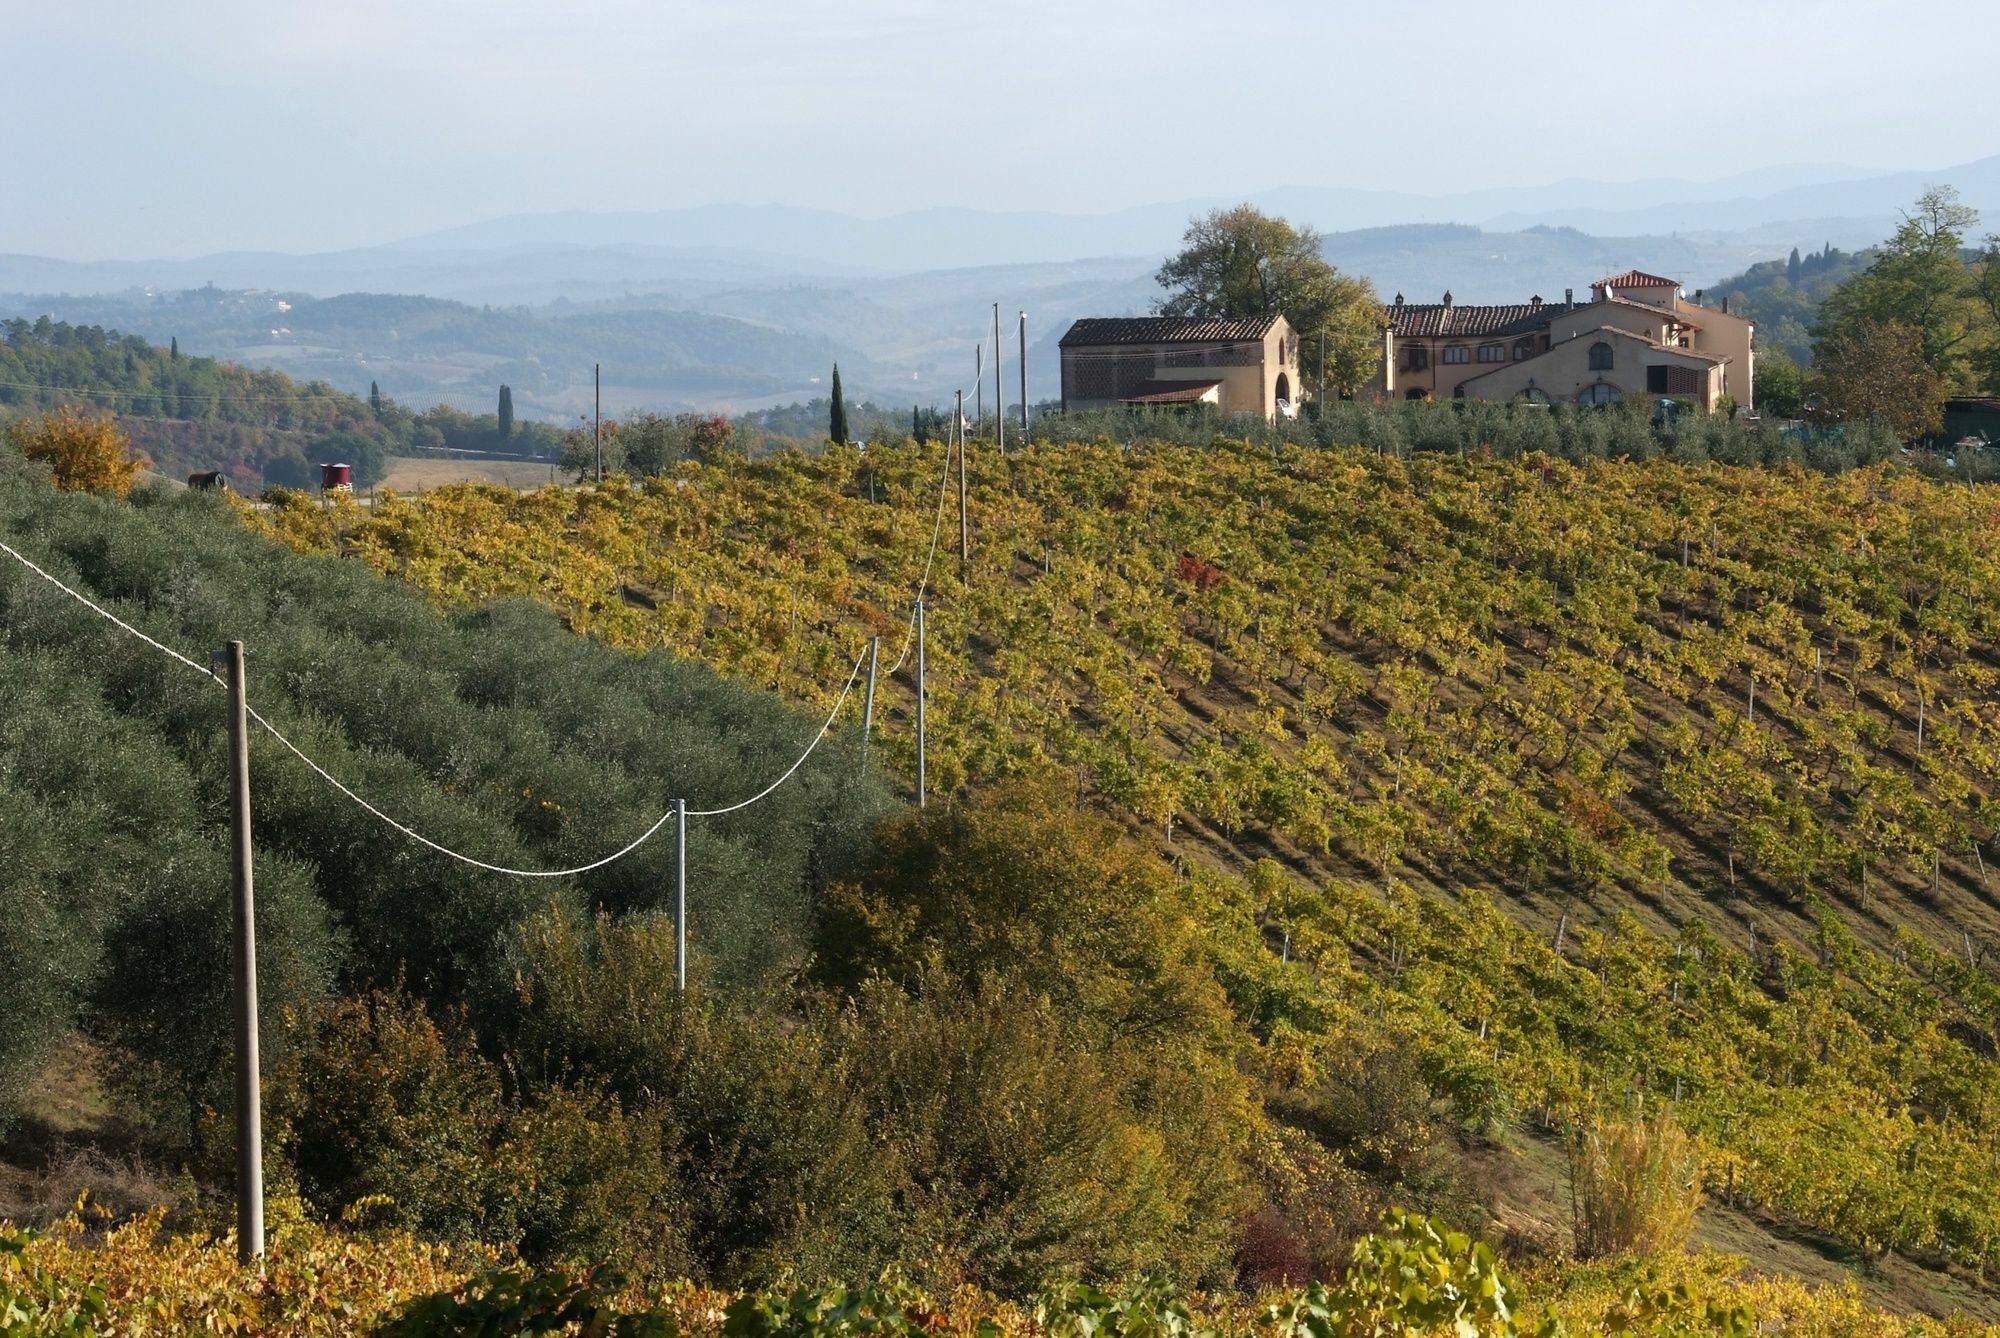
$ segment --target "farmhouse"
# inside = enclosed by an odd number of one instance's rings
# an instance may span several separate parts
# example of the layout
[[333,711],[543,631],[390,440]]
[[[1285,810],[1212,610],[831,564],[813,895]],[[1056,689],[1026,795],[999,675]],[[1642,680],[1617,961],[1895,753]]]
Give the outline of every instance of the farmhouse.
[[1400,293],[1385,311],[1384,359],[1370,390],[1374,398],[1515,400],[1605,405],[1630,396],[1686,398],[1708,412],[1720,407],[1726,395],[1744,411],[1754,408],[1754,322],[1685,298],[1676,280],[1634,270],[1596,282],[1589,302],[1576,303],[1572,289],[1559,304],[1536,297],[1521,305],[1456,305],[1447,291],[1441,304],[1407,304]]
[[1211,405],[1228,414],[1255,414],[1267,420],[1296,414],[1300,386],[1298,339],[1282,314],[1239,318],[1089,318],[1076,321],[1060,341],[1063,408],[1067,410],[1130,405]]

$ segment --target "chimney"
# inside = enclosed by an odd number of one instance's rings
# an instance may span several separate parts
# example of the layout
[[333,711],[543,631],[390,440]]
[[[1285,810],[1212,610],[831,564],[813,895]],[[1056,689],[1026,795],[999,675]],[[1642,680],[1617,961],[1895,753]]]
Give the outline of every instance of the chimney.
[[1543,304],[1543,300],[1538,293],[1531,298],[1530,306],[1533,311],[1539,312]]
[[1728,296],[1726,294],[1721,301],[1721,312],[1728,315],[1729,301]]
[[1400,292],[1396,292],[1394,299],[1394,306],[1400,310],[1404,304],[1404,295]]
[[1694,304],[1698,307],[1703,306],[1704,302],[1705,290],[1698,289],[1695,295]]
[[1566,309],[1573,309],[1575,305],[1573,288],[1565,288],[1565,305]]

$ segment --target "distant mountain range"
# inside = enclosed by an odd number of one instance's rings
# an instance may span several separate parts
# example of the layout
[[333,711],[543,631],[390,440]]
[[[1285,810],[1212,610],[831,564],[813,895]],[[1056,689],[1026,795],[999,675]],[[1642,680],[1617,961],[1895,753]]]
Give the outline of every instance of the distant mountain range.
[[[176,335],[190,351],[273,365],[360,392],[374,379],[404,398],[485,398],[507,378],[523,414],[573,418],[594,362],[605,362],[609,407],[746,409],[819,394],[835,357],[856,397],[940,403],[971,380],[973,345],[991,336],[992,302],[1002,303],[1003,352],[1012,366],[1016,310],[1029,312],[1031,396],[1058,394],[1054,342],[1075,316],[1141,313],[1158,294],[1150,276],[1195,213],[1235,200],[1186,199],[1095,215],[939,208],[872,219],[780,205],[731,205],[654,212],[538,213],[496,219],[378,246],[325,254],[229,253],[186,259],[85,262],[0,254],[0,312],[114,325],[161,341]],[[2000,227],[2000,155],[1929,172],[1869,172],[1837,165],[1792,166],[1715,181],[1568,182],[1435,196],[1322,187],[1281,188],[1250,197],[1259,207],[1323,229],[1328,256],[1344,269],[1371,277],[1382,295],[1434,301],[1448,288],[1463,303],[1557,296],[1631,266],[1678,276],[1693,290],[1798,247],[1857,249],[1879,240],[1927,185],[1949,182]],[[420,311],[382,294],[423,295],[445,304]]]

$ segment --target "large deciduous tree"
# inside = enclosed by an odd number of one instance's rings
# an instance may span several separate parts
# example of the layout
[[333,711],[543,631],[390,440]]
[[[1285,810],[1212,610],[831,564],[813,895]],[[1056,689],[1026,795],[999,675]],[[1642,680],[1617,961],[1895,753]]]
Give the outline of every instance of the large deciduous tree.
[[[1325,259],[1320,234],[1310,226],[1298,227],[1246,204],[1194,218],[1185,233],[1181,250],[1164,263],[1155,277],[1167,294],[1157,305],[1161,315],[1236,318],[1282,312],[1300,339],[1301,371],[1308,384],[1317,384],[1323,370],[1329,392],[1353,392],[1373,375],[1381,354],[1381,306],[1368,280],[1342,273]],[[1320,364],[1323,338],[1325,366]]]
[[1817,330],[1816,363],[1823,359],[1825,347],[1833,342],[1866,347],[1875,337],[1864,332],[1864,327],[1903,327],[1915,332],[1920,360],[1941,381],[1945,390],[1971,387],[1970,357],[1980,344],[1983,313],[1963,251],[1966,232],[1978,223],[1978,212],[1960,202],[1956,189],[1941,185],[1924,192],[1869,268],[1828,297]]
[[118,423],[110,419],[65,410],[42,418],[23,420],[8,428],[7,436],[26,458],[47,464],[57,487],[70,491],[108,492],[121,497],[130,491],[140,466],[132,456],[132,441]]
[[1809,385],[1822,412],[1831,419],[1849,421],[1881,420],[1906,442],[1940,429],[1945,388],[1942,375],[1923,358],[1923,334],[1917,327],[1896,323],[1859,323],[1821,341]]

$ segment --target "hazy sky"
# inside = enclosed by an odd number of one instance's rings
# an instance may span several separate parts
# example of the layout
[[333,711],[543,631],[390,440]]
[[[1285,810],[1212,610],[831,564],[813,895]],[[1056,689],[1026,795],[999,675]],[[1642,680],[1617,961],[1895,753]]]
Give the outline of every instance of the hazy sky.
[[1094,212],[1132,204],[1304,184],[1446,192],[1568,178],[1719,177],[1774,164],[1833,161],[1880,168],[1935,168],[2000,151],[1994,118],[1969,83],[1968,55],[2000,46],[1997,0],[1856,3],[1849,0],[1515,0],[1328,3],[1323,0],[1014,0],[1010,3],[525,0],[0,0],[0,251],[100,258],[358,246],[506,213],[565,208],[644,209],[721,202],[782,202],[873,214],[944,204]]

